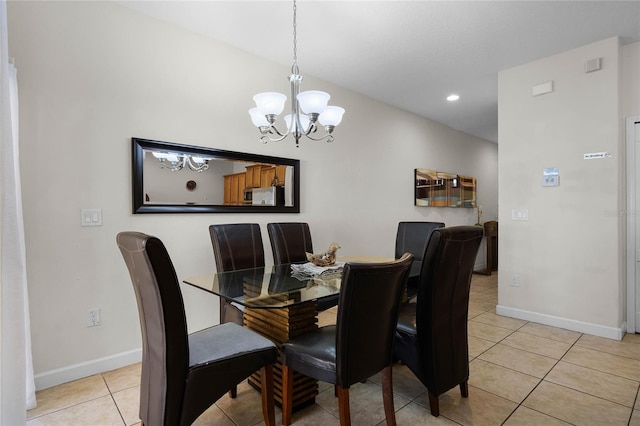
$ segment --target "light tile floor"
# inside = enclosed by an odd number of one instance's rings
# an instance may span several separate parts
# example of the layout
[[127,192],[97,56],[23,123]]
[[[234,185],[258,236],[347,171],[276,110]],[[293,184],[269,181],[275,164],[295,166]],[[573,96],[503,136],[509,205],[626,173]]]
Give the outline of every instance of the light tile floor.
[[[473,275],[469,312],[470,381],[468,399],[461,398],[458,387],[440,397],[441,417],[435,418],[430,415],[426,389],[405,366],[394,366],[394,395],[397,424],[402,425],[623,425],[640,426],[640,334],[627,334],[621,342],[500,316],[494,314],[497,301],[497,275],[487,276]],[[138,415],[140,364],[126,367],[37,392],[38,407],[28,412],[28,425],[139,425]],[[222,398],[196,421],[195,425],[263,425],[259,393],[244,382],[239,386],[237,399]],[[353,425],[385,425],[380,380],[377,375],[365,383],[353,386],[350,393],[352,419]],[[322,384],[315,404],[293,415],[295,425],[338,425],[337,404],[332,385]],[[320,314],[320,325],[335,321],[335,312],[328,311]],[[281,419],[280,410],[276,408],[277,422]]]

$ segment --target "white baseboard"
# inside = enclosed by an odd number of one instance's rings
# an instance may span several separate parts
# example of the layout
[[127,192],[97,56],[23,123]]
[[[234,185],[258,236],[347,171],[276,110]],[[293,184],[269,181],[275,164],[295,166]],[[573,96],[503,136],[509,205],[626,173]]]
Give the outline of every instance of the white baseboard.
[[496,307],[496,313],[500,315],[534,322],[542,324],[593,335],[617,340],[621,340],[625,333],[626,323],[618,328],[599,325],[550,315],[498,305]]
[[57,369],[36,374],[34,378],[35,382],[36,390],[40,390],[90,376],[119,368],[142,361],[142,349],[138,349],[131,351],[122,353]]

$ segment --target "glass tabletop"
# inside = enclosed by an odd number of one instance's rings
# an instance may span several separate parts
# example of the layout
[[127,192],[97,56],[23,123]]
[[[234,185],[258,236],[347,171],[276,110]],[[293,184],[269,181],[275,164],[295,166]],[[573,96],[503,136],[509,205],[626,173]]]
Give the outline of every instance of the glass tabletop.
[[305,275],[292,272],[291,264],[279,265],[196,276],[185,279],[185,283],[215,294],[228,300],[250,308],[278,308],[287,307],[309,301],[316,300],[340,293],[341,270],[329,270],[320,275]]

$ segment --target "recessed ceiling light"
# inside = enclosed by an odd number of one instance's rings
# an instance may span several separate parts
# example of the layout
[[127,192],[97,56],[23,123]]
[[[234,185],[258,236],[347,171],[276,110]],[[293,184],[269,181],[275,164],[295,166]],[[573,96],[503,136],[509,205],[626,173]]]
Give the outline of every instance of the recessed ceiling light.
[[456,94],[452,94],[445,98],[449,101],[455,101],[459,100],[460,96]]

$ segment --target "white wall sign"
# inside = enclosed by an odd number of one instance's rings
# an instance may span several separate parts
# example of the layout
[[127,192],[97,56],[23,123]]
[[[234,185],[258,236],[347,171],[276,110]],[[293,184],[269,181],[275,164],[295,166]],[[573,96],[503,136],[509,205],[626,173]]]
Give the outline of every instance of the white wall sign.
[[592,153],[586,153],[584,154],[584,158],[585,160],[592,159],[598,159],[609,158],[613,155],[612,154],[611,152],[596,152]]

